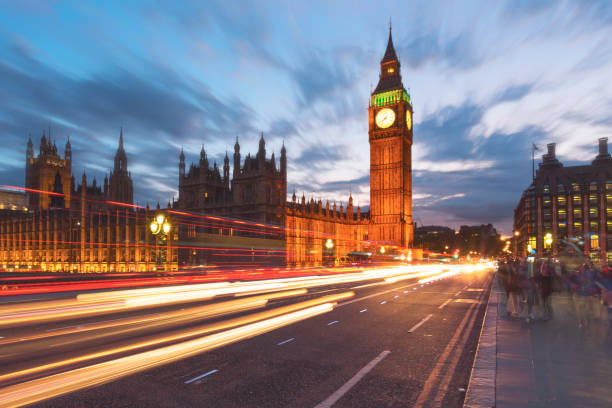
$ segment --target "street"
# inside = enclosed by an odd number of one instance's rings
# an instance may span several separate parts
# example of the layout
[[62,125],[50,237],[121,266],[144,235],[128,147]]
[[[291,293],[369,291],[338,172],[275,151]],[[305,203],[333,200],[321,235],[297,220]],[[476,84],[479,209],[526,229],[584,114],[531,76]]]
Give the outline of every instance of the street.
[[[463,390],[468,383],[484,310],[490,286],[490,274],[486,272],[472,272],[421,284],[411,279],[389,284],[374,283],[327,286],[314,289],[306,296],[271,301],[270,305],[284,305],[308,299],[353,291],[354,297],[339,302],[332,311],[223,347],[128,376],[101,386],[75,392],[39,403],[40,407],[135,407],[139,406],[182,407],[202,406],[227,407],[300,407],[443,406],[447,407],[462,406]],[[129,337],[114,335],[107,341],[91,338],[80,339],[90,352],[128,343]],[[32,366],[32,361],[15,360],[14,354],[11,364],[2,364],[2,374]],[[45,363],[58,358],[57,350],[49,352],[32,350],[31,356]],[[70,323],[76,326],[110,319],[103,316],[96,319],[89,318]],[[71,351],[60,346],[64,359],[82,353],[86,350]],[[3,353],[2,361],[12,360]],[[68,325],[58,321],[57,328]],[[143,335],[139,330],[130,335]]]

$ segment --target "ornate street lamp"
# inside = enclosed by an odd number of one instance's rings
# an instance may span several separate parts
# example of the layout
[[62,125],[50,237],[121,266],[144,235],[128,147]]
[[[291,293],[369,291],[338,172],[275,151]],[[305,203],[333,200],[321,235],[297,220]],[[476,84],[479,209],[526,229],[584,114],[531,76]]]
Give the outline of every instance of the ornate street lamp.
[[166,259],[167,254],[163,255],[160,243],[162,243],[166,241],[171,230],[171,226],[167,219],[164,215],[160,213],[155,216],[153,220],[150,224],[150,229],[156,240],[156,269],[163,265]]

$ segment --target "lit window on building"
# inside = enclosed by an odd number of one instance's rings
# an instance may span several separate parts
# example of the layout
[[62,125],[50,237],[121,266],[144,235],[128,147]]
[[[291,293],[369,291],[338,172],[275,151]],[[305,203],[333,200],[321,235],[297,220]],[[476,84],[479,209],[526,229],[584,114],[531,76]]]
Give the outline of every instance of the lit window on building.
[[592,234],[590,237],[590,248],[593,249],[599,249],[599,236],[596,234]]
[[558,184],[557,187],[557,192],[559,192],[560,193],[565,191],[565,186],[562,184]]
[[605,187],[607,191],[612,191],[612,181],[607,181]]
[[537,241],[536,237],[532,236],[533,237],[529,237],[528,241],[528,245],[534,250],[538,249],[537,248],[537,244],[536,246]]
[[610,193],[606,194],[606,201],[608,205],[612,205],[612,194],[608,194]]
[[598,190],[598,186],[596,182],[592,182],[590,185],[590,191],[596,191]]
[[547,207],[551,206],[551,200],[550,196],[544,196],[543,199],[543,206]]
[[598,204],[598,196],[595,194],[590,194],[589,197],[589,203],[592,204]]
[[560,222],[558,222],[558,228],[561,229],[565,229],[567,227],[567,223],[564,221]]
[[565,196],[558,196],[557,199],[557,203],[560,205],[565,206],[567,202]]
[[582,210],[578,209],[574,209],[573,212],[573,217],[576,218],[582,218]]
[[572,183],[572,185],[571,186],[573,191],[579,192],[580,190],[580,185],[577,183]]
[[579,195],[573,195],[572,197],[573,205],[576,206],[581,206],[581,196]]
[[550,191],[549,185],[545,185],[544,184],[543,189],[544,194],[548,194]]
[[612,221],[607,221],[606,225],[607,229],[607,232],[612,232]]
[[577,232],[581,232],[582,230],[582,223],[580,222],[574,222],[573,227],[574,231]]
[[597,217],[598,215],[598,209],[596,208],[591,208],[590,207],[589,212],[590,217]]
[[593,231],[597,231],[599,227],[599,224],[596,222],[590,222],[589,225],[590,230]]

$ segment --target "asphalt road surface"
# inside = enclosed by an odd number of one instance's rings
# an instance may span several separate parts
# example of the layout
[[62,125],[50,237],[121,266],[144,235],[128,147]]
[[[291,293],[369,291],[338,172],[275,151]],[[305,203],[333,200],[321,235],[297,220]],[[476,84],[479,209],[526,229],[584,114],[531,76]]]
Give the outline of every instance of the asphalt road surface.
[[[491,272],[475,272],[455,276],[423,285],[411,280],[391,284],[360,287],[356,284],[316,289],[308,298],[350,290],[356,293],[352,299],[340,303],[330,312],[236,343],[142,372],[96,387],[78,391],[33,405],[37,407],[365,407],[461,407],[469,378],[491,281]],[[24,364],[23,356],[3,365],[2,372],[23,368]],[[42,350],[31,350],[32,358],[44,361],[50,357]],[[111,342],[90,340],[84,344],[94,350]],[[274,301],[275,306],[291,303],[285,300]],[[70,325],[91,323],[90,318]]]

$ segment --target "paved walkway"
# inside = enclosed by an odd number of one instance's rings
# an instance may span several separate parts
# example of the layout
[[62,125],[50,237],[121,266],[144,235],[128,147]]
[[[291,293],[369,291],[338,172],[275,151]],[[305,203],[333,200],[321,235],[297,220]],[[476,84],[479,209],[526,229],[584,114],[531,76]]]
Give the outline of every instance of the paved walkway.
[[506,313],[506,297],[495,280],[491,293],[472,374],[465,401],[465,407],[501,407],[612,407],[612,329],[605,309],[595,301],[591,302],[589,313],[591,317],[586,327],[579,327],[572,299],[566,295],[554,294],[553,299],[554,318],[548,321],[536,321],[528,324],[522,320],[509,318]]

